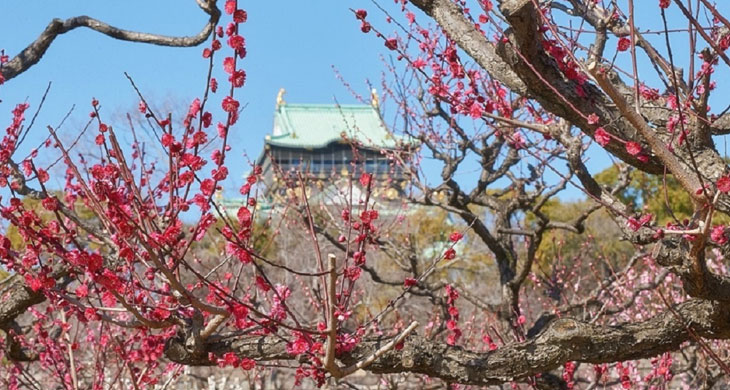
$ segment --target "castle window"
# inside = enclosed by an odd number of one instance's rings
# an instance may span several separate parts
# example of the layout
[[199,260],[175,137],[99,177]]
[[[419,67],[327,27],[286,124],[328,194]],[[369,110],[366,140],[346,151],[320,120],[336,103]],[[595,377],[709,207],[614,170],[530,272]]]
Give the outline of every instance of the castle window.
[[365,167],[365,172],[370,173],[377,173],[377,169],[376,160],[370,158],[366,160]]
[[311,173],[316,174],[318,174],[322,172],[323,167],[322,160],[320,155],[314,155],[312,158],[310,168]]

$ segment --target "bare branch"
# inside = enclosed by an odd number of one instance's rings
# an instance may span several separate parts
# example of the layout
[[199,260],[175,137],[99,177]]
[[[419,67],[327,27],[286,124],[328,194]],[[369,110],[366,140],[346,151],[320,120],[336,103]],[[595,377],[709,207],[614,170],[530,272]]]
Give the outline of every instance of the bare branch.
[[220,10],[215,6],[216,0],[207,0],[207,2],[197,1],[200,8],[209,15],[209,19],[200,32],[193,36],[169,36],[122,29],[88,16],[77,16],[65,20],[53,19],[35,41],[14,57],[0,67],[0,72],[5,80],[9,80],[21,74],[40,61],[43,56],[56,38],[61,35],[80,27],[88,28],[118,40],[173,47],[191,47],[199,45],[207,39],[213,31],[220,17]]

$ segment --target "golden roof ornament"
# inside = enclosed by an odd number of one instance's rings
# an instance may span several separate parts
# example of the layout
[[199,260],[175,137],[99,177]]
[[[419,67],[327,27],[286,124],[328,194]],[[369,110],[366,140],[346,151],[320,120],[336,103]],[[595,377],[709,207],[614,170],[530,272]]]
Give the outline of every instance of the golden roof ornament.
[[277,95],[276,102],[276,108],[278,109],[281,105],[286,104],[285,100],[284,99],[284,95],[286,92],[284,88],[280,88],[280,89]]
[[394,200],[398,197],[398,193],[396,189],[391,187],[386,190],[385,193],[386,198],[390,200]]
[[373,108],[378,109],[380,104],[379,99],[377,92],[377,91],[374,87],[371,91],[371,104]]

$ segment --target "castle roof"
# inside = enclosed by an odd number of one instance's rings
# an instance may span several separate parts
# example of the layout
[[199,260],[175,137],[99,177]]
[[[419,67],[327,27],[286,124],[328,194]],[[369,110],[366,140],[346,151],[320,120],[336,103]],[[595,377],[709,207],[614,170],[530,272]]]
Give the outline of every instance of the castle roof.
[[375,149],[394,149],[400,146],[412,144],[413,140],[390,133],[385,126],[377,109],[369,105],[308,104],[292,104],[282,103],[277,106],[274,117],[274,126],[272,135],[266,137],[266,144],[286,148],[301,148],[312,149],[323,148],[333,143],[343,143],[355,141],[361,143],[363,147]]

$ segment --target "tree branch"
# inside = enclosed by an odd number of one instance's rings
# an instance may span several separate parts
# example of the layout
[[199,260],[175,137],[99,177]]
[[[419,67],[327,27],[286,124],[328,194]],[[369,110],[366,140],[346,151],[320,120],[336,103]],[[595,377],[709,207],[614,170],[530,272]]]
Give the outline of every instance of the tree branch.
[[191,47],[199,45],[209,37],[217,24],[221,14],[215,4],[216,0],[201,0],[197,3],[203,11],[210,16],[208,21],[200,32],[193,36],[169,36],[121,29],[88,16],[77,16],[65,20],[57,19],[52,20],[38,38],[12,59],[0,67],[0,72],[5,80],[9,80],[24,72],[34,65],[39,62],[55,39],[60,35],[81,27],[86,27],[115,39],[126,41],[173,47]]
[[[652,357],[668,351],[676,350],[682,343],[693,339],[694,335],[711,339],[730,339],[730,314],[722,303],[698,300],[691,300],[677,305],[673,312],[668,310],[646,321],[609,326],[594,325],[568,318],[555,320],[536,336],[524,342],[508,344],[489,352],[479,353],[413,336],[406,339],[402,349],[385,352],[365,369],[376,374],[409,372],[423,374],[449,382],[476,385],[496,385],[511,381],[525,381],[537,374],[551,371],[570,361],[598,364]],[[216,342],[212,340],[205,346],[208,352],[220,355],[227,352],[262,361],[291,360],[296,358],[286,352],[285,341],[273,336],[251,339],[222,339]],[[206,356],[196,356],[186,352],[183,339],[172,339],[167,345],[166,356],[177,363],[192,365],[214,365]],[[351,365],[366,359],[392,340],[364,340],[353,350],[337,357],[345,364]]]

